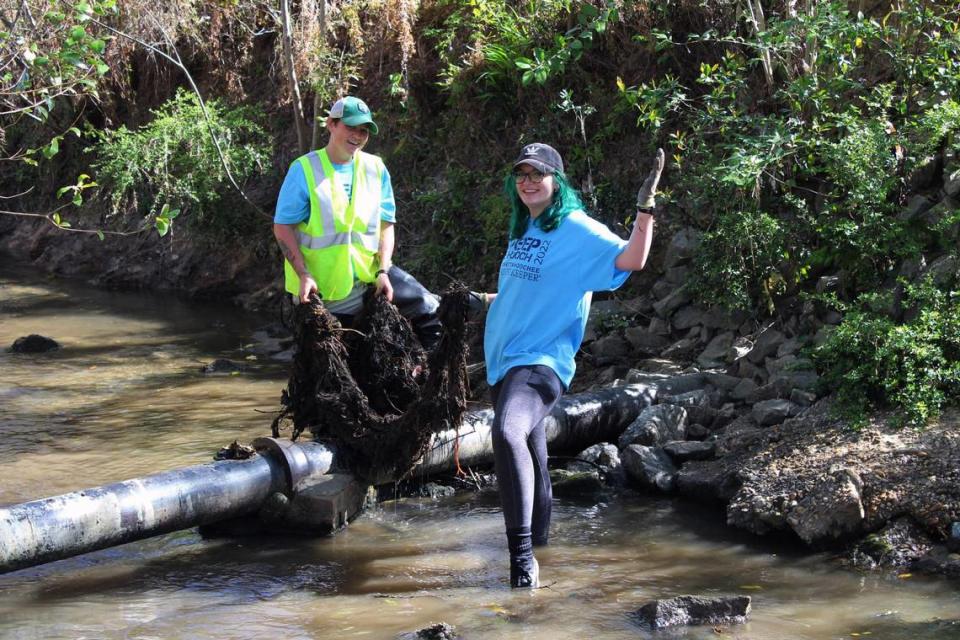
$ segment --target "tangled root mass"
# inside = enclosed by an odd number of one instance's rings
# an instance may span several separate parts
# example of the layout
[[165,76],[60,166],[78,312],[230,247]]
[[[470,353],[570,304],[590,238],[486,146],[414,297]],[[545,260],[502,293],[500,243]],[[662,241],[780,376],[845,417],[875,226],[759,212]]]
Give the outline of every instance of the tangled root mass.
[[433,433],[459,427],[466,408],[467,390],[466,360],[468,300],[469,292],[459,284],[444,292],[438,313],[444,329],[440,342],[430,354],[424,351],[409,322],[382,296],[368,295],[352,329],[345,329],[317,298],[295,309],[295,337],[297,348],[288,385],[281,396],[282,409],[273,423],[273,435],[278,438],[281,423],[292,422],[294,441],[308,429],[318,441],[330,443],[337,449],[337,465],[348,467],[353,473],[368,480],[398,479],[408,474],[429,447]]

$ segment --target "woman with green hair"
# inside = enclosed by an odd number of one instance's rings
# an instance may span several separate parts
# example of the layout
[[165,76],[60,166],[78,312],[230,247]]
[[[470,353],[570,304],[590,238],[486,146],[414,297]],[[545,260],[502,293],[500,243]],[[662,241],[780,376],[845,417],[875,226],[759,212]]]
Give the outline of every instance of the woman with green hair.
[[487,372],[495,414],[492,430],[496,469],[510,556],[510,581],[513,588],[538,588],[540,571],[532,547],[547,544],[551,513],[552,493],[548,470],[544,420],[574,377],[575,357],[583,338],[593,291],[618,289],[633,270],[642,269],[649,255],[653,230],[654,194],[664,163],[663,151],[658,149],[653,168],[638,193],[638,214],[628,242],[623,240],[585,213],[580,196],[567,179],[560,154],[548,144],[536,143],[524,146],[504,186],[512,209],[509,244],[500,269],[497,293],[480,294],[489,305],[484,342]]

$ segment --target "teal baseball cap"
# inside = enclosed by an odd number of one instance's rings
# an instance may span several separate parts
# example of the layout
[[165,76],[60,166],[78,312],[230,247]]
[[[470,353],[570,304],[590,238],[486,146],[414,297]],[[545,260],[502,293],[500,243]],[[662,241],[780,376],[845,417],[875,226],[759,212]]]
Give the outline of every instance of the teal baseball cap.
[[347,96],[337,100],[330,109],[328,114],[330,118],[337,119],[341,119],[346,125],[353,126],[367,125],[370,133],[376,135],[379,129],[373,119],[371,111],[364,101],[356,97],[351,96]]

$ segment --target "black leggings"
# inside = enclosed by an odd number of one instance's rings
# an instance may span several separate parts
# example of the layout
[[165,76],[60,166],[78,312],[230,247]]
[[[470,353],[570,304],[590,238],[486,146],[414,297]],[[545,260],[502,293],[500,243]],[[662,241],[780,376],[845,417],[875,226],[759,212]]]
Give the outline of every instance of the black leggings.
[[547,450],[544,420],[563,393],[562,382],[551,368],[541,365],[512,367],[503,379],[490,389],[495,412],[492,431],[496,472],[507,534],[529,530],[534,545],[547,544],[552,505],[552,491],[547,463]]

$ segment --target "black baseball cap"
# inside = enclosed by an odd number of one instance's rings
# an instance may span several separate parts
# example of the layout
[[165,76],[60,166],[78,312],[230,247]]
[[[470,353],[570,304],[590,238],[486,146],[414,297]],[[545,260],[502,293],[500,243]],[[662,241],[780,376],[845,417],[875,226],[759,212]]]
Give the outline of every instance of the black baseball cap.
[[521,164],[528,164],[534,167],[543,173],[552,173],[556,172],[563,173],[564,169],[562,158],[558,152],[552,147],[543,143],[532,143],[523,147],[519,156],[513,166],[515,168]]

